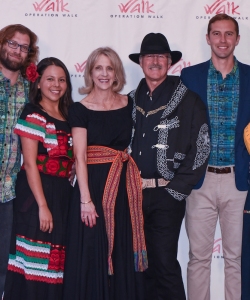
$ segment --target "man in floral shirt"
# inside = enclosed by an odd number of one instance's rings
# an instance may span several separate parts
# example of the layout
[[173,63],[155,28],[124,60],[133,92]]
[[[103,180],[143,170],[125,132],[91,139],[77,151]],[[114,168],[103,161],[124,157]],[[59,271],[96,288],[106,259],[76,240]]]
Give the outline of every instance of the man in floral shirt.
[[[250,296],[245,294],[249,288],[249,281],[241,272],[242,235],[244,206],[249,188],[249,155],[243,141],[243,131],[249,122],[250,112],[250,103],[249,99],[250,91],[250,66],[242,63],[234,56],[235,47],[239,44],[240,39],[238,22],[231,16],[222,13],[210,18],[207,29],[206,40],[211,49],[211,58],[205,62],[182,69],[181,79],[186,86],[199,95],[208,109],[209,125],[211,133],[211,151],[208,162],[208,167],[199,183],[195,186],[187,200],[185,220],[190,246],[187,274],[187,291],[189,300],[210,300],[211,266],[214,243],[214,237],[217,221],[219,220],[221,231],[225,280],[225,299],[241,300],[245,299],[249,300]],[[249,274],[249,264],[243,259],[242,266],[247,268],[247,274]],[[243,251],[249,258],[249,243],[246,250],[243,246]]]
[[32,73],[36,72],[34,64],[38,58],[37,36],[28,28],[20,24],[16,24],[7,26],[0,30],[0,166],[1,164],[0,173],[0,299],[3,293],[6,272],[7,268],[9,248],[11,231],[13,214],[12,201],[15,197],[15,183],[18,172],[20,168],[20,162],[21,158],[19,141],[17,135],[13,133],[16,122],[25,104],[28,100],[29,82],[27,79],[32,80]]

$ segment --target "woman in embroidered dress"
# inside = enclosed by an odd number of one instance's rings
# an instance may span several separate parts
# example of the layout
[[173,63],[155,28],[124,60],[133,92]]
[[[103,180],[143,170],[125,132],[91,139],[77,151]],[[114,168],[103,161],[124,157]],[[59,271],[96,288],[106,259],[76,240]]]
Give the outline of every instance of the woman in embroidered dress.
[[99,48],[91,53],[87,61],[84,75],[86,87],[82,89],[83,93],[88,95],[81,101],[73,104],[69,112],[69,120],[72,130],[77,178],[70,207],[64,283],[64,299],[99,300],[143,300],[143,272],[147,267],[147,261],[143,229],[142,200],[140,174],[132,158],[128,155],[126,150],[130,143],[132,127],[132,103],[128,103],[128,97],[118,93],[123,87],[125,83],[125,75],[121,61],[117,54],[110,48]]
[[28,71],[27,76],[32,82],[30,88],[30,103],[26,105],[14,130],[21,138],[23,158],[23,166],[18,175],[16,186],[16,197],[14,204],[14,215],[13,238],[9,257],[8,272],[6,280],[4,300],[53,300],[62,298],[62,286],[65,251],[65,237],[69,202],[71,191],[71,187],[68,177],[73,163],[72,152],[72,142],[70,128],[67,119],[68,106],[73,103],[71,96],[72,90],[68,70],[60,60],[51,57],[43,59],[37,66],[37,71],[34,65]]

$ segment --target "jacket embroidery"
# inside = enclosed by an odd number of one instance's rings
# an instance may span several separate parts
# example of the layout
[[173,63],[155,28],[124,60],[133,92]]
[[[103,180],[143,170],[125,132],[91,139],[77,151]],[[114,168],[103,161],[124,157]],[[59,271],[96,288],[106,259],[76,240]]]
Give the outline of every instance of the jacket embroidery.
[[177,152],[174,154],[174,158],[180,160],[184,160],[186,156],[186,154],[182,154],[182,153]]
[[194,164],[192,169],[194,170],[204,164],[210,153],[210,143],[209,132],[208,134],[209,129],[207,124],[203,124],[200,129],[197,140],[196,144],[197,146],[197,153],[195,159]]
[[188,195],[183,194],[176,191],[172,189],[166,188],[166,189],[176,200],[180,201],[186,198]]
[[163,119],[164,118],[168,115],[173,111],[175,110],[175,109],[181,101],[183,97],[187,91],[188,90],[186,86],[180,81],[170,100],[166,106],[166,108],[163,113],[161,118]]

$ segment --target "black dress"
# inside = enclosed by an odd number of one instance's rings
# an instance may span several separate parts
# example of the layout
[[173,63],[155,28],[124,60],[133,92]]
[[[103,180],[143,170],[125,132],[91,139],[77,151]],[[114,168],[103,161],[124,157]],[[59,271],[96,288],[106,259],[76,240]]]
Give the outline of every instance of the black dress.
[[27,180],[26,172],[23,168],[18,174],[16,185],[16,198],[14,201],[14,221],[12,239],[5,287],[4,300],[57,300],[62,299],[62,286],[65,255],[66,231],[69,203],[71,197],[72,187],[68,179],[68,173],[72,165],[72,139],[68,122],[55,119],[37,107],[31,104],[27,104],[18,121],[15,129],[15,133],[39,141],[38,146],[37,166],[39,170],[45,197],[53,219],[53,229],[51,233],[41,231],[40,227],[38,206]]
[[[70,206],[64,283],[64,300],[140,300],[144,300],[143,291],[143,273],[135,272],[132,238],[132,229],[126,187],[126,163],[124,163],[117,195],[115,207],[115,225],[114,246],[112,257],[114,271],[114,275],[108,275],[108,244],[102,205],[102,199],[106,181],[111,163],[104,164],[88,165],[88,181],[91,198],[95,206],[98,215],[96,227],[91,228],[87,227],[81,220],[80,215],[80,193],[78,183],[74,186],[73,197]],[[109,111],[94,111],[88,109],[80,103],[74,103],[69,112],[69,120],[71,127],[78,127],[87,128],[87,145],[97,145],[109,147],[118,150],[124,150],[128,147],[131,138],[132,122],[131,114],[132,110],[132,102],[123,108]]]

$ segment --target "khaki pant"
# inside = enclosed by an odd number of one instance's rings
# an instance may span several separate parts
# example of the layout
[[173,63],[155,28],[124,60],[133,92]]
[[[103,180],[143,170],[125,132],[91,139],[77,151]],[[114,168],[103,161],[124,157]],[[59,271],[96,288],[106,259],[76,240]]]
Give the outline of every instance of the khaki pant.
[[193,191],[187,199],[186,214],[186,228],[190,244],[190,250],[189,254],[190,260],[188,264],[187,278],[188,300],[210,300],[210,283],[211,263],[215,231],[218,218],[220,223],[222,238],[223,253],[225,266],[225,300],[241,300],[241,254],[242,234],[243,212],[247,191],[238,191],[235,185],[235,175],[232,167],[231,173],[225,174],[218,174],[207,172],[203,184],[201,188]]

